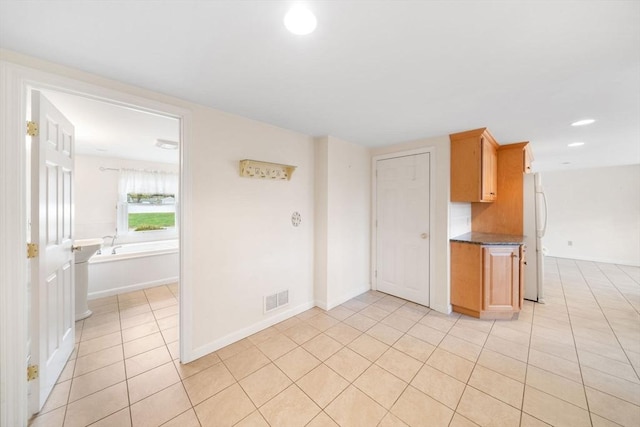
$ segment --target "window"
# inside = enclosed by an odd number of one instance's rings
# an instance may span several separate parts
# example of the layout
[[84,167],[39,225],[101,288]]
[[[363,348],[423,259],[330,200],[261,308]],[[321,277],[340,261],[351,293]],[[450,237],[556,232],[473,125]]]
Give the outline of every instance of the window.
[[171,227],[175,227],[175,194],[162,194],[128,193],[127,198],[128,211],[127,220],[127,228],[131,231],[140,231],[163,230]]
[[131,233],[146,231],[175,231],[177,223],[176,216],[178,177],[176,173],[156,171],[145,171],[121,169],[120,174],[119,188],[120,200],[118,207],[118,229]]

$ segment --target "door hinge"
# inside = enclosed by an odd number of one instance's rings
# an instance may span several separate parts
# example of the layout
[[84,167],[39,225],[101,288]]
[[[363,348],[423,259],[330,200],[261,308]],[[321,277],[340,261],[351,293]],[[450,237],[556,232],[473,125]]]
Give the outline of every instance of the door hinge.
[[37,122],[29,121],[27,123],[27,135],[34,137],[34,136],[38,136],[39,130]]
[[377,270],[375,270],[375,276],[377,279]]
[[37,243],[27,243],[27,257],[28,259],[35,258],[38,256],[39,251],[39,247]]
[[31,381],[37,379],[39,376],[39,366],[37,365],[28,365],[27,370],[27,381]]

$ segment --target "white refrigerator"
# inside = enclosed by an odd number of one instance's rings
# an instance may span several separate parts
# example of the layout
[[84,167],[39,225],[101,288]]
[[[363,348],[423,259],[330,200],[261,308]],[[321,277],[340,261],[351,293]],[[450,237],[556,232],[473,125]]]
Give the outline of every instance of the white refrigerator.
[[544,278],[544,256],[542,242],[546,229],[547,221],[547,204],[541,181],[540,175],[536,173],[534,174],[525,174],[524,185],[524,230],[526,249],[524,284],[524,298],[535,302],[544,303],[544,298],[543,282]]

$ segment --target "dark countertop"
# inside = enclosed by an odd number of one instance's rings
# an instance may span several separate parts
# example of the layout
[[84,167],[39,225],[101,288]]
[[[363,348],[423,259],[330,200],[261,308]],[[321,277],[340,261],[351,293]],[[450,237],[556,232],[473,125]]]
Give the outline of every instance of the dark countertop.
[[492,245],[519,245],[524,243],[525,236],[519,235],[511,235],[487,233],[475,232],[470,232],[451,238],[450,241],[475,244]]

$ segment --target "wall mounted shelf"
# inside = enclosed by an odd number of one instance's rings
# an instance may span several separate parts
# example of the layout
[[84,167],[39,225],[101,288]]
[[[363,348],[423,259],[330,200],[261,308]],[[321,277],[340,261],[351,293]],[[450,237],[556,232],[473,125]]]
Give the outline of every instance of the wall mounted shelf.
[[296,168],[295,166],[253,160],[247,159],[239,161],[240,172],[240,176],[243,177],[282,180],[290,180],[292,175]]

